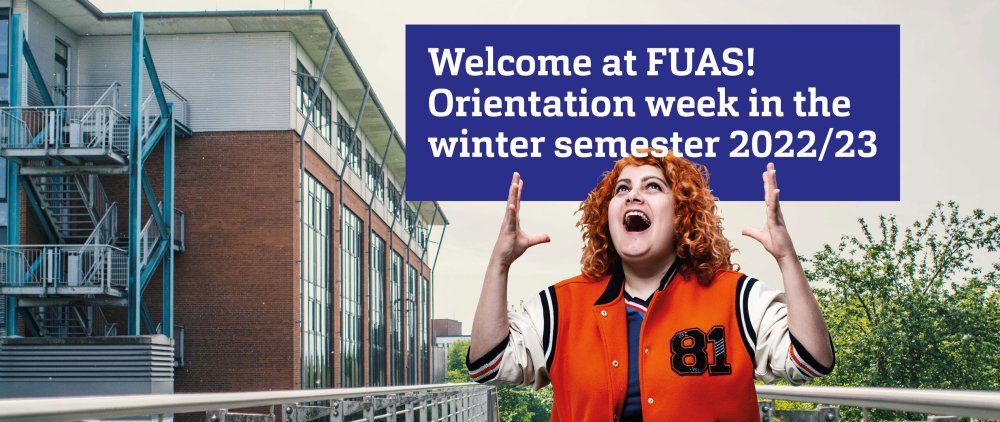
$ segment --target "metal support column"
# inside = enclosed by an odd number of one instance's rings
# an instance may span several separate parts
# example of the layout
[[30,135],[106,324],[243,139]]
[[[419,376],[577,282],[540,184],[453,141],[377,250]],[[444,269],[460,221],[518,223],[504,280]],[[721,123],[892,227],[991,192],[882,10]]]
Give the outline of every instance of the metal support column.
[[169,119],[169,128],[164,140],[163,198],[164,222],[167,231],[163,234],[167,241],[167,249],[164,258],[162,273],[162,333],[168,337],[173,338],[174,314],[173,310],[174,300],[174,259],[175,253],[174,246],[175,242],[174,223],[174,194],[175,156],[176,123],[173,111],[173,103],[168,105]]
[[[10,18],[9,49],[9,101],[11,108],[12,119],[20,118],[20,111],[18,107],[21,101],[21,62],[23,39],[23,32],[21,14],[15,12]],[[6,244],[11,245],[20,244],[20,198],[18,165],[12,161],[8,160],[6,169],[7,217],[7,235]],[[17,335],[17,297],[8,294],[5,299],[5,335],[10,336]],[[6,280],[13,280],[17,277],[14,266],[6,265]],[[8,127],[8,139],[12,140],[16,139],[17,132],[13,124]],[[13,252],[8,252],[7,262],[13,262]]]
[[129,259],[128,270],[128,335],[136,336],[141,334],[141,321],[140,308],[141,304],[139,239],[141,227],[142,169],[140,129],[143,81],[142,76],[142,69],[144,54],[144,22],[142,13],[134,12],[132,22],[132,43],[130,100],[129,153],[129,186],[128,255]]

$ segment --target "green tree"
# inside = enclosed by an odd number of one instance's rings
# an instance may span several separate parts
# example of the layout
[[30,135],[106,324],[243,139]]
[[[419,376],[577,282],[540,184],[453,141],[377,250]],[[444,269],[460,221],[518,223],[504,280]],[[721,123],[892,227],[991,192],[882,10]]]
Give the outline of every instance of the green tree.
[[[500,420],[522,422],[540,422],[549,421],[552,403],[552,394],[551,385],[537,391],[526,387],[500,386],[497,390],[499,414]],[[457,383],[472,382],[465,364],[470,342],[464,340],[452,343],[447,353],[447,368],[446,381],[450,383]]]
[[[815,290],[835,343],[838,364],[832,374],[816,382],[825,385],[992,390],[1000,389],[1000,265],[996,255],[1000,237],[998,218],[978,209],[967,215],[961,213],[956,203],[937,204],[928,217],[901,230],[894,216],[881,216],[875,230],[863,219],[859,219],[862,236],[844,236],[836,247],[826,245],[812,256],[807,274],[810,280],[826,282],[829,287]],[[878,418],[920,418],[915,413],[879,411],[872,415]],[[857,418],[856,409],[845,409],[849,419]]]

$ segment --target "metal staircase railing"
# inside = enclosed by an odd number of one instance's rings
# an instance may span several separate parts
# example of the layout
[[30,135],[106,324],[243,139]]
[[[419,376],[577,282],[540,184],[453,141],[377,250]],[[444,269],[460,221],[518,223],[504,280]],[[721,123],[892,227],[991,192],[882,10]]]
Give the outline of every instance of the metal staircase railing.
[[87,149],[91,155],[96,151],[113,152],[122,157],[128,157],[128,118],[118,110],[118,98],[119,84],[116,82],[106,88],[95,101],[86,105],[16,107],[0,107],[0,148],[5,150],[16,149],[42,150],[47,155],[51,154],[72,155],[72,149]]
[[102,291],[109,291],[113,289],[124,291],[127,285],[127,251],[110,245],[98,245],[85,247],[81,245],[2,245],[0,249],[0,263],[8,270],[0,275],[0,287],[25,287],[40,288],[42,292],[53,293],[59,292],[72,293],[72,288],[81,287],[98,287]]
[[28,176],[29,183],[39,199],[41,207],[48,217],[61,240],[66,243],[74,243],[88,239],[100,221],[106,214],[110,205],[106,192],[99,178],[95,175],[68,175],[64,176]]

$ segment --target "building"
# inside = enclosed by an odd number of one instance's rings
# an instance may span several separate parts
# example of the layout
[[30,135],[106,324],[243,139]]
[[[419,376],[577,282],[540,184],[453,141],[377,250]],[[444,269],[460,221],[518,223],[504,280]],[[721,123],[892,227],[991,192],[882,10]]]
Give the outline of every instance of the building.
[[[163,391],[195,392],[396,385],[431,382],[433,268],[448,219],[437,203],[405,201],[405,145],[328,12],[322,10],[158,13],[104,13],[86,0],[0,0],[3,40],[10,52],[2,82],[4,107],[0,131],[6,236],[0,279],[6,337],[0,339],[0,395],[61,394],[48,386],[58,381],[88,382],[87,394]],[[54,347],[100,358],[48,358],[14,364],[14,354],[41,356]],[[122,350],[139,350],[141,372],[122,366]]]

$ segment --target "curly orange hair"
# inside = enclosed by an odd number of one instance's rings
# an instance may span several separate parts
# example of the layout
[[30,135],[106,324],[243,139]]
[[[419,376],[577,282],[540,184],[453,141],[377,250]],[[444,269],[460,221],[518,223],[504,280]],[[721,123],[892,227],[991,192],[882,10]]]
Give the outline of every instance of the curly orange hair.
[[708,186],[709,175],[706,168],[671,153],[658,158],[649,149],[637,151],[641,155],[644,150],[646,157],[630,156],[618,160],[611,171],[606,172],[603,178],[581,204],[578,210],[582,215],[576,226],[581,227],[584,244],[581,262],[583,274],[594,279],[609,274],[621,260],[610,238],[608,219],[608,209],[615,183],[624,167],[650,165],[660,168],[670,186],[675,202],[675,253],[680,263],[677,271],[695,276],[700,283],[708,285],[717,272],[734,268],[729,256],[736,250],[723,235],[720,215],[716,214],[715,198]]

